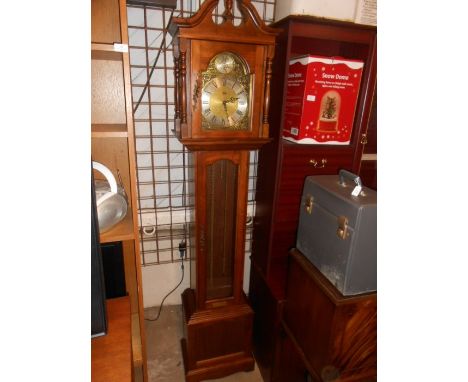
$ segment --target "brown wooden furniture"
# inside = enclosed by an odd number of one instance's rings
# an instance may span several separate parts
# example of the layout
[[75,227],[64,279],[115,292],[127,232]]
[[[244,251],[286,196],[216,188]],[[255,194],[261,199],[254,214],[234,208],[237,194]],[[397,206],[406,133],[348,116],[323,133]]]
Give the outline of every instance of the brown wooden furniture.
[[173,18],[168,30],[173,37],[175,65],[175,135],[191,152],[190,160],[194,173],[195,224],[191,229],[191,287],[182,294],[185,337],[182,341],[186,381],[195,381],[223,377],[235,372],[254,369],[254,360],[251,350],[252,318],[253,313],[242,290],[245,245],[249,152],[268,142],[269,123],[268,118],[271,69],[276,31],[264,25],[250,0],[238,0],[237,5],[244,19],[239,26],[234,25],[233,0],[224,1],[224,12],[221,24],[214,24],[212,14],[219,0],[206,0],[192,18]]
[[128,296],[119,298],[106,300],[108,326],[108,331],[106,335],[91,339],[91,377],[93,382],[128,382],[132,381],[132,354],[131,331],[131,324],[130,301]]
[[[279,373],[279,381],[291,382],[304,380],[301,368],[307,370],[314,381],[320,382],[343,381],[375,381],[377,373],[377,294],[373,293],[344,297],[301,252],[293,248],[290,254],[287,282],[286,302],[283,311],[282,326],[284,334],[281,342],[278,367]],[[299,375],[295,380],[290,377],[295,374]]]
[[[141,377],[147,382],[146,355],[142,291],[139,233],[137,214],[137,192],[134,135],[128,45],[126,0],[92,0],[91,63],[92,84],[91,127],[92,159],[103,164],[111,170],[116,178],[119,170],[129,203],[129,208],[125,219],[110,230],[100,235],[100,243],[122,241],[123,245],[126,289],[130,297],[132,334],[133,362],[136,380]],[[102,179],[102,174],[95,172],[95,178]]]
[[[367,128],[376,78],[376,28],[345,22],[334,21],[306,16],[290,16],[271,25],[282,30],[278,37],[271,84],[271,97],[270,134],[272,141],[261,148],[259,152],[256,192],[256,213],[253,224],[253,232],[251,274],[249,297],[255,313],[254,326],[254,352],[265,380],[276,380],[272,372],[277,353],[276,345],[280,327],[280,314],[285,297],[287,253],[295,245],[301,195],[305,177],[310,175],[337,174],[340,169],[346,169],[358,174],[363,148],[363,136]],[[356,110],[351,144],[346,146],[328,145],[307,145],[293,143],[282,139],[288,66],[289,59],[306,54],[325,56],[339,56],[349,59],[358,59],[364,61],[364,68]]]
[[370,116],[366,137],[364,138],[366,142],[361,160],[361,165],[359,175],[364,185],[370,188],[377,190],[377,88],[372,101],[371,115]]

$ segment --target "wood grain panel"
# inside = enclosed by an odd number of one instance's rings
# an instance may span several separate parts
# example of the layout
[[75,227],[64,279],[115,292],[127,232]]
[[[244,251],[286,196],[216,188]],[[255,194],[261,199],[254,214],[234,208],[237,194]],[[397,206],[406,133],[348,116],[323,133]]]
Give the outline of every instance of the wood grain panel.
[[273,232],[274,222],[272,218],[273,211],[276,205],[277,207],[276,198],[277,181],[282,158],[281,134],[282,124],[282,107],[277,107],[283,103],[283,95],[286,90],[285,85],[285,62],[288,56],[286,48],[287,44],[287,34],[284,30],[277,38],[278,43],[273,63],[273,71],[271,85],[270,103],[271,101],[269,124],[271,142],[265,145],[259,149],[256,190],[255,198],[256,204],[256,211],[253,223],[252,257],[265,274],[268,274],[269,260],[269,253]]
[[[221,252],[213,252],[211,246],[217,242],[220,246],[221,238],[226,239],[225,232],[218,232],[223,228],[234,236],[229,240],[232,244],[233,248],[225,250],[234,252],[233,277],[231,277],[232,291],[232,296],[227,297],[226,303],[239,303],[242,299],[243,265],[245,246],[245,230],[247,198],[248,166],[249,151],[201,151],[195,153],[196,167],[195,185],[196,189],[196,210],[197,250],[196,257],[198,262],[197,267],[197,275],[198,283],[196,291],[197,295],[197,302],[199,309],[205,309],[207,302],[215,296],[209,296],[207,292],[208,276],[206,272],[209,268],[210,257],[218,257]],[[210,183],[219,187],[235,183],[236,195],[226,193],[225,196],[230,198],[236,209],[233,215],[227,213],[225,222],[220,210],[216,214],[219,220],[223,220],[224,227],[214,219],[216,209],[230,208],[221,201],[213,199],[215,194],[223,195],[219,190],[208,190],[209,167],[213,165],[225,161],[230,162],[231,173],[229,182],[219,176],[220,172],[215,172],[216,177]],[[209,208],[211,203],[216,203],[213,209]]]
[[122,62],[118,61],[98,60],[91,60],[92,89],[91,122],[94,124],[126,124],[125,99]]
[[136,271],[135,256],[134,242],[129,240],[129,241],[122,241],[123,247],[124,262],[125,278],[126,288],[127,292],[131,299],[131,313],[133,314],[139,312],[138,307],[138,296]]
[[371,160],[367,161],[367,160],[361,162],[361,166],[360,170],[359,175],[361,178],[363,185],[364,185],[372,189],[377,190],[377,160]]
[[371,111],[368,124],[367,133],[367,143],[364,147],[363,153],[377,153],[377,88],[376,88],[373,99],[372,104]]
[[377,361],[377,298],[375,293],[352,296],[342,296],[339,292],[302,253],[296,250],[291,250],[288,275],[286,300],[283,319],[283,325],[303,357],[303,361],[312,375],[323,376],[328,373],[337,373],[339,377],[336,381],[366,380],[376,375]]
[[290,338],[283,333],[279,342],[280,350],[280,355],[281,363],[278,368],[276,375],[276,381],[293,382],[303,382],[307,381],[306,376],[308,374],[300,355],[298,353],[296,348]]
[[276,365],[277,354],[279,350],[278,345],[278,341],[281,315],[282,308],[284,301],[274,295],[260,268],[252,261],[250,279],[249,300],[251,305],[255,312],[253,324],[253,328],[254,334],[253,339],[254,353],[257,364],[264,380],[268,382],[273,374],[273,369]]
[[131,321],[129,297],[123,297],[119,298],[107,300],[108,334],[91,340],[91,378],[93,382],[106,382],[110,381],[117,382],[130,382],[132,375]]
[[118,0],[91,0],[91,41],[94,43],[108,43],[121,42],[120,25],[119,2]]
[[229,305],[224,307],[196,311],[195,292],[191,289],[186,289],[182,295],[182,300],[184,315],[184,328],[186,337],[182,341],[182,345],[186,382],[196,382],[209,379],[220,378],[238,371],[248,371],[254,369],[254,361],[251,351],[251,344],[253,312],[247,302],[244,294],[242,304]]
[[237,166],[232,162],[228,160],[219,160],[207,166],[206,188],[207,192],[207,216],[206,218],[208,231],[206,272],[207,282],[207,300],[230,297],[233,293],[233,285],[236,226]]

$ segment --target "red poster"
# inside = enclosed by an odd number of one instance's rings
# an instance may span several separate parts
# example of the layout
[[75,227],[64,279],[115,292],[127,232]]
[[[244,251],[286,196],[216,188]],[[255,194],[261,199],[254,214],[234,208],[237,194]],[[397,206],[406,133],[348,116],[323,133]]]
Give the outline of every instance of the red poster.
[[296,143],[311,144],[333,144],[346,145],[350,143],[363,66],[363,61],[343,59],[336,57],[304,56],[290,60],[289,66],[283,137]]

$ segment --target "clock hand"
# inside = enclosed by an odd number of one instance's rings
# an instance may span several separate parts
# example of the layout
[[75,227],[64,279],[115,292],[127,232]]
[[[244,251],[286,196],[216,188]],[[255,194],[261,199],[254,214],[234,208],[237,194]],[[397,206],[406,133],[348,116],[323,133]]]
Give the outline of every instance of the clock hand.
[[223,100],[222,103],[223,103],[223,107],[225,111],[226,115],[228,115],[227,107],[226,103],[228,102],[225,100]]
[[231,103],[236,101],[237,100],[239,99],[236,97],[231,97],[224,102],[228,102]]

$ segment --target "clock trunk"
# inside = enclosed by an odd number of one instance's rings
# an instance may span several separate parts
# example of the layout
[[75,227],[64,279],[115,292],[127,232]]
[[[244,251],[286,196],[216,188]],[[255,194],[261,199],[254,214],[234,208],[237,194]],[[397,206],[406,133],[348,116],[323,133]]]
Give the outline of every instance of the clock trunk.
[[184,316],[184,337],[182,344],[186,381],[197,381],[223,377],[239,371],[253,370],[255,364],[251,349],[253,313],[243,290],[249,159],[250,150],[255,150],[270,141],[268,120],[271,68],[277,31],[264,25],[250,0],[237,0],[238,7],[243,17],[241,25],[233,25],[232,1],[226,0],[222,24],[213,23],[212,12],[218,4],[218,0],[206,0],[192,18],[173,18],[168,30],[173,35],[175,78],[175,135],[189,149],[194,181],[194,224],[190,225],[191,249],[191,286],[182,293]]

